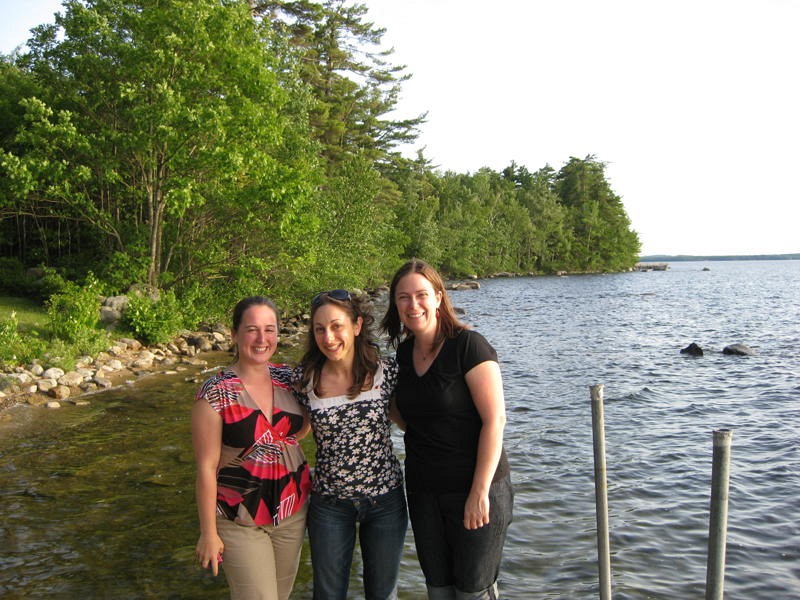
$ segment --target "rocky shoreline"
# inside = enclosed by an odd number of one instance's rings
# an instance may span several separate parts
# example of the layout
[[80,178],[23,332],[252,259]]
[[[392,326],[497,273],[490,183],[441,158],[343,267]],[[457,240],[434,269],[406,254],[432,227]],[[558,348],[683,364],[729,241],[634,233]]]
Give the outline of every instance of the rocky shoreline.
[[[37,362],[26,366],[19,366],[0,374],[0,414],[13,406],[21,404],[59,408],[65,404],[84,405],[89,403],[87,396],[100,391],[135,381],[141,377],[157,373],[172,373],[188,367],[207,366],[207,362],[202,358],[203,353],[232,351],[232,343],[229,328],[220,323],[195,331],[182,331],[170,342],[147,347],[137,340],[130,338],[121,338],[114,340],[107,350],[93,357],[87,356],[79,357],[73,370],[68,371],[55,367],[45,368]],[[302,324],[294,319],[282,325],[280,344],[283,348],[297,347],[302,336]]]
[[[88,404],[87,396],[123,384],[131,383],[144,376],[159,373],[167,374],[189,367],[208,366],[201,355],[205,353],[232,351],[230,327],[219,323],[193,331],[182,331],[170,342],[147,347],[137,340],[123,337],[114,340],[106,350],[93,357],[87,356],[78,358],[74,369],[68,371],[55,367],[46,368],[37,362],[0,372],[0,415],[10,407],[21,404],[59,408],[65,404],[78,405]],[[308,314],[282,319],[279,346],[282,351],[296,348],[303,342]],[[445,286],[450,290],[481,289],[476,280],[449,282]],[[373,302],[383,308],[388,287],[382,286],[367,292]],[[113,307],[114,315],[102,314],[102,322],[112,322],[119,318],[120,307]],[[510,274],[497,274],[496,277],[513,276]]]

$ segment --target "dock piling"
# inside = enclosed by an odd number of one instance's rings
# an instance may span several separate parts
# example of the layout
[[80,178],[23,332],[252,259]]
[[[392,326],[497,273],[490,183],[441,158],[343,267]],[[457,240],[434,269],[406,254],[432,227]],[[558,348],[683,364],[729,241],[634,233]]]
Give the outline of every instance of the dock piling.
[[590,387],[591,400],[593,440],[597,535],[599,579],[600,585],[600,600],[611,600],[611,576],[609,530],[608,521],[607,486],[604,421],[603,394],[603,384],[596,384]]
[[713,431],[712,487],[711,491],[706,589],[705,600],[723,600],[723,595],[726,546],[729,487],[730,451],[733,431],[725,428]]

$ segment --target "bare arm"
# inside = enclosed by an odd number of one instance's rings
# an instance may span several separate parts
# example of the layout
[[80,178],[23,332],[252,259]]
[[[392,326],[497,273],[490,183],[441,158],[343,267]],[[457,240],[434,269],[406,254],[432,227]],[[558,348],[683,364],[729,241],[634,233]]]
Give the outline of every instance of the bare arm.
[[297,440],[301,440],[309,434],[311,430],[311,423],[308,412],[304,407],[302,411],[303,417],[303,423],[301,428],[295,436]]
[[406,424],[399,411],[396,404],[396,396],[393,395],[390,401],[389,408],[389,416],[390,420],[396,424],[402,431],[406,431]]
[[464,526],[468,529],[477,529],[489,523],[489,489],[502,452],[503,434],[506,420],[504,396],[499,363],[492,361],[485,361],[475,366],[466,374],[465,378],[474,402],[482,421],[482,425],[478,442],[477,459],[472,485],[465,505],[464,516]]
[[192,410],[192,439],[197,467],[196,490],[196,497],[200,527],[200,536],[196,546],[196,552],[203,568],[210,568],[215,576],[218,574],[219,560],[224,549],[224,545],[217,532],[216,521],[217,473],[222,445],[222,419],[205,400],[200,399],[194,402]]

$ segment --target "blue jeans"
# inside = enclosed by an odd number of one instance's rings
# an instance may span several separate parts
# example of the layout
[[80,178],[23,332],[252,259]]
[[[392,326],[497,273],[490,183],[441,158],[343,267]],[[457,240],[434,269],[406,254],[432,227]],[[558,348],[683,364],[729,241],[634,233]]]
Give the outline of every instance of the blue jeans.
[[346,600],[357,528],[359,537],[363,567],[363,580],[366,600],[393,600],[397,598],[397,582],[399,569],[408,522],[408,515],[403,487],[401,486],[384,495],[373,498],[340,499],[312,494],[308,518],[308,526],[313,574],[313,600]]
[[468,493],[408,493],[408,503],[418,556],[428,587],[428,595],[431,600],[496,600],[499,596],[497,580],[507,529],[512,520],[513,512],[513,489],[508,476],[491,484],[489,493],[490,507],[490,523],[476,530],[468,530],[463,526],[464,508]]

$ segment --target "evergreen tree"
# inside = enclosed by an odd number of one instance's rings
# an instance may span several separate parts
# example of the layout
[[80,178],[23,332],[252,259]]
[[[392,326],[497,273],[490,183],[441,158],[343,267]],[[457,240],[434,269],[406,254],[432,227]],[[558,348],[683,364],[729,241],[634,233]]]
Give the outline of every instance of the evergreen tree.
[[357,155],[375,161],[386,161],[396,146],[416,139],[418,126],[424,121],[424,115],[398,120],[386,116],[396,108],[401,85],[411,76],[403,73],[405,66],[390,64],[393,49],[380,49],[384,30],[365,20],[368,8],[362,4],[349,4],[342,0],[329,0],[321,4],[304,0],[288,2],[252,1],[253,13],[262,18],[295,49],[301,65],[299,75],[311,88],[314,100],[310,113],[310,121],[315,136],[322,146],[322,152],[331,172],[349,156]]

